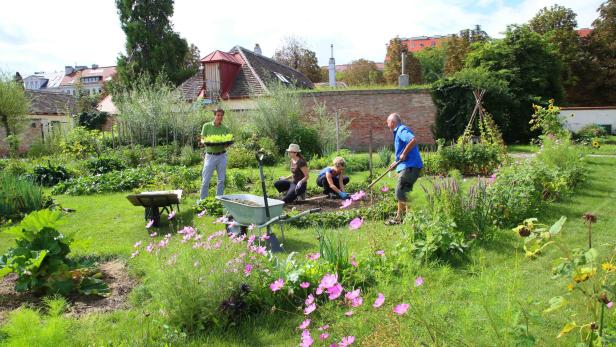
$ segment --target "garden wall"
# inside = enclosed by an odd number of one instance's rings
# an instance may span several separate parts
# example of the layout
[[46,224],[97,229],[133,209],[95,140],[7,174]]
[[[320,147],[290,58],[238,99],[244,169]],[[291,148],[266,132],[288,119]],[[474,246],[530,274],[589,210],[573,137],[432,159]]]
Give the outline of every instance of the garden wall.
[[396,112],[400,114],[404,123],[410,126],[420,144],[431,144],[435,143],[431,130],[436,118],[436,109],[429,90],[414,90],[393,89],[389,90],[348,90],[302,93],[302,105],[304,109],[311,109],[317,104],[325,104],[329,114],[339,112],[340,118],[350,121],[350,136],[344,145],[354,150],[367,150],[369,145],[370,129],[372,129],[373,143],[373,150],[377,151],[382,146],[392,144],[392,135],[386,125],[386,119],[389,114]]
[[567,128],[573,132],[577,132],[587,125],[597,124],[598,125],[609,126],[612,134],[616,133],[616,106],[610,107],[562,107],[561,109],[560,115],[564,120]]

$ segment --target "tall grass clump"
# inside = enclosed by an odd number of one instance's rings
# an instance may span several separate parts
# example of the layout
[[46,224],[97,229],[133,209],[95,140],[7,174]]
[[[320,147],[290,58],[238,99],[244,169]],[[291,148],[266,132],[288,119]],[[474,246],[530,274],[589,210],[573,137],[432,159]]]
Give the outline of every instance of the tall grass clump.
[[31,181],[31,180],[4,172],[0,174],[0,220],[5,219],[5,220],[19,218],[28,213],[39,209],[42,207],[44,199],[41,187]]

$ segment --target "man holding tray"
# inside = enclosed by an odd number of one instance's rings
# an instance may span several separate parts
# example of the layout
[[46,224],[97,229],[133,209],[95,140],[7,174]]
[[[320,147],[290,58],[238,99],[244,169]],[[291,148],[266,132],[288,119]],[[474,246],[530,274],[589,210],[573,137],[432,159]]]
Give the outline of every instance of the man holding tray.
[[217,170],[217,178],[216,195],[224,195],[224,185],[226,174],[227,158],[226,149],[230,144],[230,142],[224,142],[220,144],[209,142],[207,138],[214,135],[228,135],[232,133],[226,126],[222,124],[224,113],[223,109],[218,108],[214,110],[214,118],[213,122],[205,123],[202,128],[201,137],[201,143],[205,145],[205,159],[202,174],[202,185],[200,193],[200,200],[205,199],[208,195],[209,184],[214,170]]

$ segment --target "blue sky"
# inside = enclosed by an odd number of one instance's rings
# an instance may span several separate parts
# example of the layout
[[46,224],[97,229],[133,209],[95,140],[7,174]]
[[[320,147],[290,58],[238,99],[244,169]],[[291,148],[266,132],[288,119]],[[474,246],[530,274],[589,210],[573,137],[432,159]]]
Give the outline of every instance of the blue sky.
[[[236,44],[252,49],[257,42],[261,45],[264,55],[272,56],[285,37],[291,36],[303,39],[309,48],[316,52],[320,65],[326,65],[330,54],[329,44],[334,44],[336,61],[340,64],[363,58],[381,62],[385,53],[385,44],[394,36],[447,35],[478,24],[491,36],[499,38],[507,25],[525,23],[543,7],[558,4],[573,9],[578,15],[578,27],[590,27],[597,14],[596,10],[603,0],[563,0],[558,2],[538,0],[484,0],[376,1],[364,3],[344,0],[280,1],[265,0],[207,1],[175,0],[174,29],[183,37],[200,48],[202,57],[215,49],[228,50]],[[65,65],[115,65],[117,55],[124,50],[124,39],[113,0],[59,0],[49,1],[21,0],[4,4],[0,16],[0,69],[11,72],[18,71],[24,76],[36,71],[62,71]]]

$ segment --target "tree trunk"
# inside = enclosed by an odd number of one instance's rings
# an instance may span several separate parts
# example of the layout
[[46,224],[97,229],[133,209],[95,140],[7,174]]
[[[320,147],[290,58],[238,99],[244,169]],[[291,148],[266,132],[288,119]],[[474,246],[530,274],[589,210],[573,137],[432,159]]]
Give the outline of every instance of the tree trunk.
[[8,116],[4,115],[2,115],[1,122],[2,120],[2,124],[5,129],[6,133],[6,136],[9,136],[10,134],[10,129],[8,121]]

